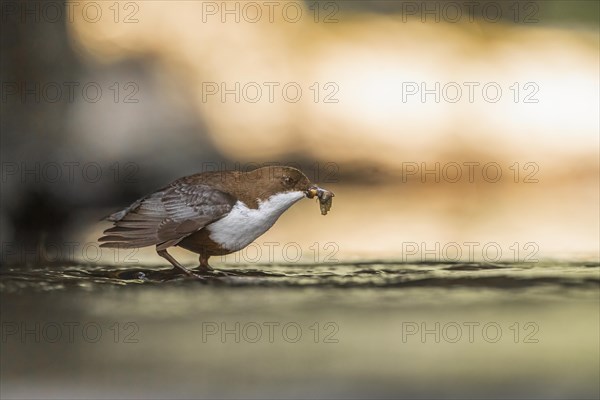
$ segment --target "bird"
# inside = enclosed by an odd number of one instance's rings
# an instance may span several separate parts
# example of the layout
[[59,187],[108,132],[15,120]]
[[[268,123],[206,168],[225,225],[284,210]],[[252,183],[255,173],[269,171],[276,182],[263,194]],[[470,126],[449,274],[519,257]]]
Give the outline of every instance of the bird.
[[[332,192],[313,184],[304,173],[294,167],[284,166],[267,166],[246,172],[237,170],[204,172],[180,178],[160,189],[139,199],[129,206],[106,217],[114,226],[105,230],[99,239],[100,247],[123,248],[136,248],[155,246],[157,254],[168,261],[175,271],[191,276],[199,277],[213,270],[208,261],[210,257],[229,254],[243,249],[271,228],[283,213],[302,198],[318,198],[321,202],[321,212],[325,215],[331,206]],[[166,249],[176,245],[199,255],[199,267],[192,271],[180,264]]]

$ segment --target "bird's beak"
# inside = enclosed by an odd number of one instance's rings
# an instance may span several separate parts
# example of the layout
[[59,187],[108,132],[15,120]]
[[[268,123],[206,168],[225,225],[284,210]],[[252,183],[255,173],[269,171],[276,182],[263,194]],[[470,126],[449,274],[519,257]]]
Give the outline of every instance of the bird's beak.
[[321,198],[324,196],[322,195],[327,195],[327,197],[334,197],[334,193],[325,189],[319,187],[315,185],[313,185],[304,193],[306,193],[306,197],[313,199],[315,196]]
[[320,189],[316,186],[311,186],[306,192],[305,190],[306,197],[310,198],[311,199],[315,197],[318,193],[318,189]]

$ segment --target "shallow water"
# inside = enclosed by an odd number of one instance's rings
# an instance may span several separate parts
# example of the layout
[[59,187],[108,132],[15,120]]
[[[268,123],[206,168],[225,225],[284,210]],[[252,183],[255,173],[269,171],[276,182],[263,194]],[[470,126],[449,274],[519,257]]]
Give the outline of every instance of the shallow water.
[[60,265],[34,269],[4,268],[0,274],[2,334],[1,397],[44,398],[282,398],[303,397],[326,398],[596,398],[600,395],[599,366],[600,265],[596,262],[480,263],[401,263],[390,260],[320,265],[309,264],[227,265],[203,279],[192,279],[158,267],[136,266],[125,269],[99,265]]
[[170,286],[204,285],[229,287],[237,286],[287,287],[387,288],[418,287],[474,287],[503,289],[524,288],[542,285],[569,288],[598,288],[598,264],[592,262],[558,263],[549,261],[536,263],[406,263],[391,261],[366,261],[359,262],[318,265],[312,264],[254,264],[250,266],[228,265],[195,279],[163,266],[117,268],[113,266],[85,265],[56,266],[33,269],[7,268],[0,275],[0,288],[4,293],[26,289],[49,291],[79,287],[99,289],[104,285],[162,285],[166,283]]

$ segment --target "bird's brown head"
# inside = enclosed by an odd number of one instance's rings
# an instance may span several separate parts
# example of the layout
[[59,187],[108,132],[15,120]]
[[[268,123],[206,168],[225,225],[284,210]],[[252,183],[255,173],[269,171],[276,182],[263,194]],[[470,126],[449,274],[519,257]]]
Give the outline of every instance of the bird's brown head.
[[260,182],[260,186],[265,194],[271,194],[289,192],[303,192],[309,198],[313,198],[322,192],[329,192],[312,183],[304,173],[295,168],[287,166],[268,166],[254,170],[249,173],[256,182]]

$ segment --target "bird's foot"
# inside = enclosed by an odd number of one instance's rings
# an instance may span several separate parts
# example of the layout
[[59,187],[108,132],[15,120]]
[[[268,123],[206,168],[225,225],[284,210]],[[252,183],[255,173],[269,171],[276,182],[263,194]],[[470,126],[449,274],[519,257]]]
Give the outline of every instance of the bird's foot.
[[193,271],[198,274],[202,276],[228,276],[229,274],[223,271],[216,270],[210,266],[208,265],[200,265],[200,266],[194,269]]
[[199,274],[194,271],[190,270],[186,268],[179,268],[175,267],[170,270],[175,274],[182,274],[190,278],[202,280],[205,280],[205,277],[200,274]]

